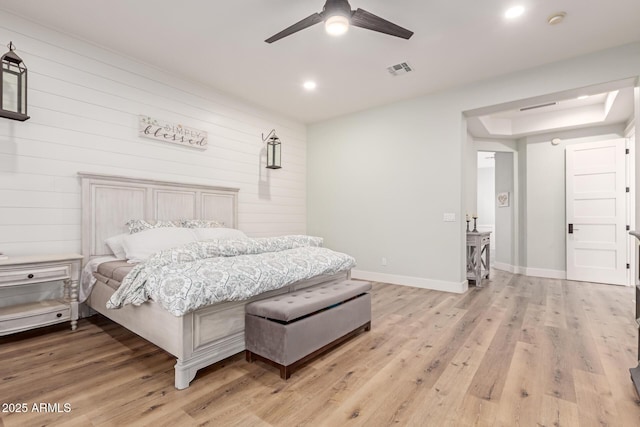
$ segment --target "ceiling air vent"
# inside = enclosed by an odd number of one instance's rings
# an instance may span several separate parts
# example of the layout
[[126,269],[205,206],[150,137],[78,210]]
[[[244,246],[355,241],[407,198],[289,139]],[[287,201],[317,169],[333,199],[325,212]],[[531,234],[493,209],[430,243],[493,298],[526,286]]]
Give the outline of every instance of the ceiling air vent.
[[550,102],[548,103],[537,105],[520,108],[519,112],[520,111],[525,111],[540,108],[551,106],[557,104],[557,102]]
[[408,63],[404,62],[402,63],[391,66],[387,68],[388,72],[393,76],[397,76],[402,75],[408,73],[412,71],[412,69]]

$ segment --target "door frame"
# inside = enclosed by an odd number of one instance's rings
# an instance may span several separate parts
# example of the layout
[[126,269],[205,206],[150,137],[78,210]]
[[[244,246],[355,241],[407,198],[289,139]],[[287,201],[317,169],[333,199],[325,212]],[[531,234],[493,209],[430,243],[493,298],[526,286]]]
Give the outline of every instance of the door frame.
[[[513,194],[510,195],[510,203],[513,207],[512,214],[511,264],[499,263],[495,258],[493,266],[497,269],[516,274],[525,274],[525,269],[521,267],[522,263],[520,259],[520,226],[519,221],[520,217],[519,172],[519,164],[517,142],[508,140],[499,141],[476,140],[473,145],[477,152],[500,152],[511,153],[513,156],[513,169],[514,173],[513,180]],[[499,228],[496,219],[495,229]],[[497,238],[492,234],[491,239]]]

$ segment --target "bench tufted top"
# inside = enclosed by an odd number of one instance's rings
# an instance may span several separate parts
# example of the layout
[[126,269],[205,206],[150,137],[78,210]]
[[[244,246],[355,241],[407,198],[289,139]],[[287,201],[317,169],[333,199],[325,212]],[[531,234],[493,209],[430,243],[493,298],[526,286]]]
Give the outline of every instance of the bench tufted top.
[[289,293],[253,302],[246,305],[246,313],[257,316],[288,322],[314,312],[342,302],[359,295],[365,293],[371,289],[370,282],[351,280],[333,282],[317,285]]

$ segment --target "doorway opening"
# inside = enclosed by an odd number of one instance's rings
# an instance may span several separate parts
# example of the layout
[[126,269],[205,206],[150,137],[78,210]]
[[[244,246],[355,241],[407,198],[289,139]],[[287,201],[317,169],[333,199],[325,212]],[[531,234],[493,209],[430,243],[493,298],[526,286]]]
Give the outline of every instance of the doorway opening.
[[[567,223],[565,160],[566,150],[573,145],[624,138],[631,150],[627,157],[626,187],[635,181],[635,116],[634,97],[636,79],[627,79],[566,91],[465,112],[470,149],[479,157],[494,152],[494,173],[499,174],[498,157],[509,155],[502,160],[511,167],[510,189],[495,188],[492,201],[495,205],[492,244],[496,246],[495,268],[532,276],[567,279],[567,256],[569,236]],[[480,158],[478,158],[478,175],[472,178],[478,182],[466,187],[477,194],[467,196],[467,200],[477,200],[477,210],[481,211],[487,197],[480,187],[481,175]],[[626,213],[626,226],[635,229],[635,205],[633,197],[627,197],[623,208]],[[634,276],[634,243],[626,234],[627,246],[633,249],[617,256],[625,256],[625,264],[631,264],[630,278]],[[501,233],[501,214],[512,222],[507,227],[512,233]],[[497,207],[498,192],[503,200],[508,200],[509,206]],[[593,275],[580,280],[598,282],[605,281]],[[509,260],[508,264],[501,261],[501,253]]]
[[497,242],[495,237],[496,221],[495,215],[496,211],[495,202],[495,152],[489,151],[478,151],[477,156],[477,197],[476,201],[477,209],[477,228],[479,232],[491,232],[491,242],[490,251],[491,267],[495,267],[496,251]]

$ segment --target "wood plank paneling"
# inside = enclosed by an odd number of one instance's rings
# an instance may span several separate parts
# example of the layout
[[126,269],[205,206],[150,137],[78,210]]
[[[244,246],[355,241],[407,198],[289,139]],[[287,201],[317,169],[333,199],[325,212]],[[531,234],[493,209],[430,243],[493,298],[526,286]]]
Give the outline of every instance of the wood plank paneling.
[[[13,40],[29,69],[29,112],[31,119],[23,123],[0,119],[0,251],[13,255],[69,251],[80,252],[80,189],[76,175],[79,171],[240,188],[238,207],[239,228],[253,236],[266,236],[306,233],[306,129],[304,125],[203,86],[184,80],[151,66],[15,16],[0,10],[0,39]],[[138,114],[145,114],[207,131],[209,136],[209,149],[203,152],[138,137]],[[264,169],[266,155],[260,134],[276,128],[283,142],[282,169],[275,171]]]

